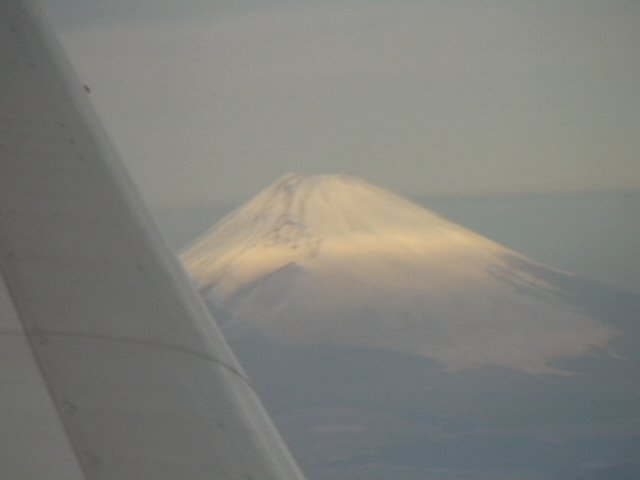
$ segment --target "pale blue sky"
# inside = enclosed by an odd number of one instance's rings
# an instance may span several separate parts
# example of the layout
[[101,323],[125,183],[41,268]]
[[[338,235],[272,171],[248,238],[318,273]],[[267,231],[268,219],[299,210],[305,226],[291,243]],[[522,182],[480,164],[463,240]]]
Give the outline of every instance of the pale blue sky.
[[108,129],[148,200],[158,209],[248,198],[285,172],[352,172],[399,192],[410,195],[529,191],[640,189],[640,2],[619,0],[507,1],[280,1],[126,0],[48,0],[44,1]]

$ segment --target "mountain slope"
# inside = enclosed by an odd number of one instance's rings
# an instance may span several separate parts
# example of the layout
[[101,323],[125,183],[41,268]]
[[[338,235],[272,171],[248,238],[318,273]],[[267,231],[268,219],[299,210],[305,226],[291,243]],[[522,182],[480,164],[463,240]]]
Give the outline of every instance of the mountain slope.
[[182,259],[231,340],[259,336],[280,344],[342,346],[378,348],[420,355],[439,361],[450,370],[492,365],[536,373],[563,373],[554,363],[561,358],[581,356],[596,348],[606,348],[618,332],[572,307],[553,285],[531,274],[532,267],[545,269],[516,253],[459,226],[399,196],[351,176],[323,175],[314,176],[286,175],[228,216],[183,254]]

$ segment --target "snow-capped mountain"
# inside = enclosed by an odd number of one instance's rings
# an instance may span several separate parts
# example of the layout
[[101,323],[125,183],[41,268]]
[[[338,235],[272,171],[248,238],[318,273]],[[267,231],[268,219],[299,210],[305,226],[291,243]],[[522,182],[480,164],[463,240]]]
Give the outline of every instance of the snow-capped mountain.
[[548,269],[492,241],[463,228],[406,199],[357,178],[344,175],[322,175],[306,176],[290,174],[279,180],[218,223],[181,256],[184,263],[230,340],[258,336],[285,345],[319,345],[381,348],[428,357],[453,370],[483,366],[506,367],[530,373],[563,373],[554,360],[584,355],[594,348],[606,349],[617,333],[616,329],[589,316],[567,302],[560,291],[537,273]]

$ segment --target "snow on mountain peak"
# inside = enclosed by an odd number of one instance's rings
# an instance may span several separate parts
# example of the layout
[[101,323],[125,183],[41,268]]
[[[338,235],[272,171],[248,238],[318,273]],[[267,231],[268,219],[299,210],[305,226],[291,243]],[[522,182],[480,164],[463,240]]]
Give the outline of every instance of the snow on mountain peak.
[[416,222],[421,223],[427,221],[433,224],[442,224],[447,223],[436,215],[390,192],[350,175],[319,175],[305,176],[298,174],[288,174],[271,185],[238,210],[232,214],[235,226],[241,222],[248,228],[261,230],[270,229],[274,230],[287,226],[295,233],[313,232],[322,237],[326,236],[357,233],[375,233],[379,230],[384,230],[403,228],[414,228]]
[[298,344],[315,343],[387,348],[436,358],[452,369],[485,365],[504,366],[534,373],[548,373],[556,371],[549,363],[554,358],[581,355],[596,346],[605,346],[616,331],[564,305],[552,287],[531,272],[545,268],[404,198],[350,175],[286,175],[224,218],[182,255],[182,260],[210,306],[221,318],[227,335],[236,336],[257,332],[277,342]]
[[406,199],[351,175],[313,175],[287,174],[223,219],[200,239],[182,257],[200,288],[209,288],[225,276],[224,285],[217,285],[223,295],[230,295],[243,285],[292,263],[304,264],[323,252],[345,255],[404,250],[442,255],[457,246],[468,248],[473,243],[476,250],[487,252],[501,250],[498,245],[456,225]]

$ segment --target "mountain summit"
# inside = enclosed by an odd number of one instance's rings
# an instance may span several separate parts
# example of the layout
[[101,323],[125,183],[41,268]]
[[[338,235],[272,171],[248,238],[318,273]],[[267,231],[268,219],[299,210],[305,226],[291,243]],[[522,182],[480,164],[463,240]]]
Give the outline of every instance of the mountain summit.
[[344,346],[381,348],[429,357],[452,369],[495,366],[522,370],[529,373],[564,373],[555,363],[558,359],[583,355],[597,347],[606,347],[617,331],[571,307],[540,272],[552,271],[490,240],[473,233],[404,198],[350,175],[288,175],[224,218],[181,256],[185,265],[230,339],[257,336],[281,344]]
[[229,298],[239,289],[264,276],[290,265],[311,267],[318,255],[356,258],[365,255],[379,254],[379,260],[389,255],[417,256],[443,259],[457,250],[458,254],[471,250],[489,255],[506,252],[504,248],[448,221],[434,213],[404,198],[350,175],[312,175],[288,174],[264,190],[244,205],[226,217],[182,256],[201,290],[213,287],[221,298]]

